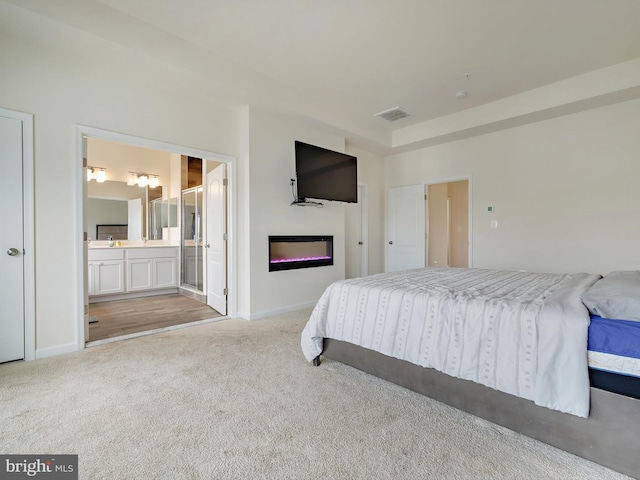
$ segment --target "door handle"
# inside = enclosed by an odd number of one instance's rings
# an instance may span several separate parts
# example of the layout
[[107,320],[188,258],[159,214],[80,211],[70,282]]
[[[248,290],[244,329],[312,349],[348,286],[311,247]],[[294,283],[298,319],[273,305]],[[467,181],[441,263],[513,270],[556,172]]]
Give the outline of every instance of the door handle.
[[206,248],[210,248],[210,244],[208,243],[207,243],[203,246]]
[[18,256],[20,252],[19,251],[18,249],[14,248],[10,248],[7,250],[7,254],[10,256]]
[[393,245],[393,241],[389,241],[389,243],[388,241],[389,245]]
[[363,242],[361,241],[358,242],[359,245],[363,245]]

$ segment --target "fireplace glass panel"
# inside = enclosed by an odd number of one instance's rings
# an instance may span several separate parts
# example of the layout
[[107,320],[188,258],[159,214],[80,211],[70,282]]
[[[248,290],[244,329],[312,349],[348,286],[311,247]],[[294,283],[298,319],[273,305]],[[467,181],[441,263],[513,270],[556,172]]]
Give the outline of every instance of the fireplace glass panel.
[[269,271],[274,271],[313,267],[333,265],[333,236],[269,236]]

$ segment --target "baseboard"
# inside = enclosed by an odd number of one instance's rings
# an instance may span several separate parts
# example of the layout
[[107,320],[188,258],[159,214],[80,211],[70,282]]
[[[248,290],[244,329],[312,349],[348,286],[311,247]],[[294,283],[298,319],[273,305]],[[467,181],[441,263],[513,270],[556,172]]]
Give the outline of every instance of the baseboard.
[[77,342],[67,344],[48,347],[42,348],[37,348],[35,354],[35,359],[41,359],[59,355],[64,354],[70,353],[78,351]]
[[308,303],[293,305],[272,310],[246,314],[242,317],[248,320],[256,320],[268,317],[290,312],[303,309],[310,308],[316,305],[317,301],[313,301]]

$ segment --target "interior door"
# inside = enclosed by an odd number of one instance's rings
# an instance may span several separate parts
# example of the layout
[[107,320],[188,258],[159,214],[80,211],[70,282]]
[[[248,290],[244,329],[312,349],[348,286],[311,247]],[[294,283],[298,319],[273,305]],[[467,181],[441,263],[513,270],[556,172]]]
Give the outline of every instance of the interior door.
[[227,243],[226,220],[226,211],[225,164],[221,164],[207,174],[206,225],[207,241],[205,245],[207,272],[207,304],[223,315],[227,315],[227,282],[226,247]]
[[345,217],[346,223],[345,227],[346,259],[345,278],[353,278],[367,275],[366,251],[367,237],[365,216],[367,211],[364,207],[366,194],[364,185],[358,185],[358,203],[347,204],[345,212]]
[[387,271],[397,271],[425,267],[425,185],[416,185],[412,186],[390,188],[388,196],[387,251]]
[[23,359],[25,355],[24,284],[24,272],[23,203],[23,177],[22,122],[16,119],[0,116],[0,158],[2,173],[0,177],[0,189],[2,201],[6,208],[0,209],[0,270],[2,274],[0,280],[0,362]]

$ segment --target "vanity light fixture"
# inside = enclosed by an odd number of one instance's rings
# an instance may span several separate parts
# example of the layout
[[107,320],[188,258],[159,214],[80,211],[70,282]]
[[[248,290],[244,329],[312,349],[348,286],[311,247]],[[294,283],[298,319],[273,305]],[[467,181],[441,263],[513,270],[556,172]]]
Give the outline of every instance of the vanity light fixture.
[[99,183],[103,183],[106,179],[106,169],[102,167],[97,167],[87,166],[87,181],[94,179]]
[[155,188],[159,186],[159,176],[155,174],[144,173],[136,172],[128,172],[129,174],[127,184],[131,186],[133,185],[137,185],[141,187],[149,186],[151,188]]

